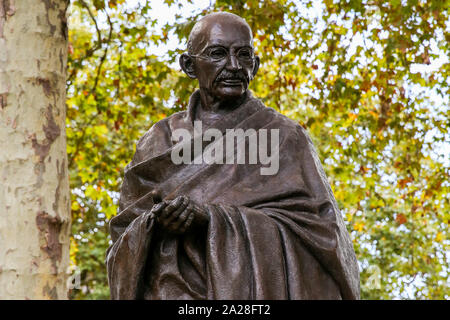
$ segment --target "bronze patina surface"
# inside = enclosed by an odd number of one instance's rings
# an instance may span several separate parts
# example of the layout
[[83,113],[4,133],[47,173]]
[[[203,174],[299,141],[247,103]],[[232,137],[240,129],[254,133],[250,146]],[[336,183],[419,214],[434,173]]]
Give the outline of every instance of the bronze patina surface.
[[[254,54],[250,27],[241,17],[228,13],[216,13],[206,16],[198,22],[191,33],[187,52],[180,57],[180,65],[188,76],[199,81],[199,88],[191,97],[188,108],[156,123],[138,142],[134,158],[126,168],[121,193],[119,214],[111,220],[110,230],[113,243],[106,254],[111,299],[359,299],[359,271],[353,247],[335,199],[311,140],[305,130],[298,124],[254,98],[248,89],[248,85],[258,71],[259,58]],[[176,142],[172,134],[181,128],[194,135],[194,121],[201,121],[204,129],[214,128],[225,135],[227,129],[254,129],[257,133],[263,129],[279,131],[279,169],[275,174],[261,175],[262,164],[174,163],[172,155]],[[203,141],[203,147],[211,142]]]

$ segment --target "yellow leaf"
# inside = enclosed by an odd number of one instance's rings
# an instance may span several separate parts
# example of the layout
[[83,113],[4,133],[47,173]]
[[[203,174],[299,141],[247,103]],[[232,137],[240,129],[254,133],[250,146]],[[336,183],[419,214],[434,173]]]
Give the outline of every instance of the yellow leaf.
[[376,119],[380,118],[379,117],[379,115],[373,111],[369,111],[370,114]]
[[354,230],[359,231],[357,232],[362,232],[364,227],[364,223],[360,222],[358,222],[353,225]]
[[77,201],[73,201],[71,205],[71,209],[74,211],[77,211],[80,207]]
[[98,136],[102,136],[108,133],[108,128],[104,125],[98,125],[100,126],[95,126],[93,129],[96,135]]
[[444,234],[443,236],[442,232],[438,232],[438,234],[436,236],[435,240],[438,242],[442,242],[444,239]]

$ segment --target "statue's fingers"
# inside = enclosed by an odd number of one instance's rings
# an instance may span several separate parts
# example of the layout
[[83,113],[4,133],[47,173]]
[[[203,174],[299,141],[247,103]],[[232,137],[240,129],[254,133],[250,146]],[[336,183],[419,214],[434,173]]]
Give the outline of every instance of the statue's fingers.
[[160,215],[162,210],[168,205],[165,201],[163,201],[159,203],[154,205],[151,210],[151,212],[157,216],[159,216]]
[[176,231],[179,231],[180,227],[185,223],[188,218],[192,213],[191,208],[189,207],[183,211],[179,216],[177,220],[171,223],[171,228]]
[[167,224],[177,220],[182,213],[188,206],[190,202],[188,198],[184,196],[183,201],[178,208],[171,213],[170,216],[166,217],[165,221]]
[[146,230],[149,230],[152,224],[152,222],[157,216],[150,210],[145,213],[144,220]]
[[184,200],[184,196],[179,196],[173,200],[165,207],[160,215],[160,218],[163,220],[167,219],[171,214],[174,210],[175,210],[182,204]]
[[193,221],[195,217],[195,213],[192,211],[190,211],[190,214],[185,221],[184,224],[182,224],[178,231],[180,232],[178,233],[183,233],[189,228]]

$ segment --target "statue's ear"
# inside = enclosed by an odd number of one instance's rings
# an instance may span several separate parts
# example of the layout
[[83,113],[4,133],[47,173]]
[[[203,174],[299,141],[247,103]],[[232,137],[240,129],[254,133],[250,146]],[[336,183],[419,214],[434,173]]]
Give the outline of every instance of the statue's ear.
[[260,60],[259,56],[255,56],[254,65],[252,73],[252,77],[254,78],[259,68],[260,64]]
[[191,78],[193,79],[197,78],[195,73],[194,66],[194,62],[191,56],[190,56],[186,53],[184,53],[180,56],[179,61],[180,65],[182,70]]

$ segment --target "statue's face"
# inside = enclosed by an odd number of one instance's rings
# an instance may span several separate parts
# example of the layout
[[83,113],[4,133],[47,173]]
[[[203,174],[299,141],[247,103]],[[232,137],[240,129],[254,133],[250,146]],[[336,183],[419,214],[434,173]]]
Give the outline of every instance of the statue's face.
[[197,38],[193,46],[193,54],[190,55],[194,61],[193,67],[196,78],[198,79],[200,88],[219,101],[240,98],[246,91],[250,81],[256,72],[259,62],[253,53],[252,36],[248,27],[244,24],[234,21],[225,21],[209,21],[207,26]]

